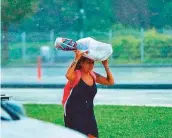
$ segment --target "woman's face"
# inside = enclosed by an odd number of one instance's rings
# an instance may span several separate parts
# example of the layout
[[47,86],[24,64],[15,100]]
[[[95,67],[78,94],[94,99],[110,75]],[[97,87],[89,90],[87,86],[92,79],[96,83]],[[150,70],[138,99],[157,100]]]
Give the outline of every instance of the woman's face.
[[90,59],[85,59],[87,60],[83,61],[81,65],[83,70],[86,71],[92,71],[94,67],[94,61]]

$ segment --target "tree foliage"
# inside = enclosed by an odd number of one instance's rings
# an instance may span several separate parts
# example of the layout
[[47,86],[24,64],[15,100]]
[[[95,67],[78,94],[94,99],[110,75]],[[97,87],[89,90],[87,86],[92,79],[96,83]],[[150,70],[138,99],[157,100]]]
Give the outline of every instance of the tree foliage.
[[172,16],[171,12],[172,8],[172,1],[168,0],[113,0],[113,12],[115,20],[115,22],[121,23],[125,25],[127,25],[138,28],[138,27],[149,28],[155,27],[156,28],[162,28],[167,26],[172,27]]
[[23,18],[28,17],[28,16],[33,14],[36,10],[37,5],[37,1],[35,0],[2,0],[1,3],[1,17],[2,23],[8,25],[12,23],[21,21]]
[[4,34],[3,35],[3,48],[2,57],[4,60],[8,60],[8,29],[10,24],[14,23],[19,22],[23,19],[33,14],[36,10],[36,9],[38,2],[35,0],[2,0],[1,3],[1,17],[2,29],[1,29]]
[[[139,27],[148,28],[156,27],[154,28],[172,27],[172,16],[171,12],[172,8],[172,0],[107,0],[103,1],[97,0],[63,0],[65,1],[59,0],[41,0],[37,12],[29,19],[25,19],[16,30],[31,31],[49,31],[53,29],[54,31],[78,30],[78,28],[83,28],[87,31],[96,29],[97,30],[103,30],[111,28],[115,24],[119,23],[136,28],[141,28]],[[20,9],[16,11],[22,11],[16,13],[16,19],[12,19],[19,21],[22,16],[20,14],[31,10],[24,8],[22,9],[18,8],[19,3],[26,3],[24,2],[19,2],[15,4],[17,6],[13,6],[12,0],[6,0],[11,4],[7,4],[14,9]],[[14,15],[9,13],[15,13],[15,12],[4,10],[5,11],[3,15],[8,15],[5,17],[2,16],[2,20],[11,22],[13,20],[6,19],[6,18]],[[84,15],[79,14],[82,7],[85,10]],[[27,7],[26,5],[33,4],[30,0],[25,5],[21,7]],[[3,0],[4,5],[7,1]],[[30,6],[34,9],[34,6]],[[11,29],[15,29],[12,26]]]

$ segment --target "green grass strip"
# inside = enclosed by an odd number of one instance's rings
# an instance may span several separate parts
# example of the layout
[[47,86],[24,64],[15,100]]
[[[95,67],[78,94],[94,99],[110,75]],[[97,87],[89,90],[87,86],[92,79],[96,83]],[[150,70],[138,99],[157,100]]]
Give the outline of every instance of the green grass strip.
[[[97,120],[99,131],[100,138],[155,138],[171,138],[172,136],[172,108],[168,107],[156,107],[134,106],[128,106],[100,105],[96,105],[95,108],[95,115]],[[25,106],[26,112],[29,117],[32,117],[37,119],[46,121],[60,125],[64,125],[63,118],[63,109],[61,105],[58,105],[28,104],[23,105]]]

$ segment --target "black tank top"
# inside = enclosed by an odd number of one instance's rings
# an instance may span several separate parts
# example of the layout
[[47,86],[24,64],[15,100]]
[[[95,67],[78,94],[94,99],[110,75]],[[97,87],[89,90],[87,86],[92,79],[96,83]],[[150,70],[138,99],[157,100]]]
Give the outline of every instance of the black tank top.
[[94,114],[93,111],[93,101],[95,96],[97,92],[97,87],[95,83],[95,81],[92,86],[87,85],[82,79],[83,78],[81,78],[78,84],[74,87],[68,100],[67,99],[66,109],[66,113],[69,114],[77,114],[75,113],[82,115],[90,115]]

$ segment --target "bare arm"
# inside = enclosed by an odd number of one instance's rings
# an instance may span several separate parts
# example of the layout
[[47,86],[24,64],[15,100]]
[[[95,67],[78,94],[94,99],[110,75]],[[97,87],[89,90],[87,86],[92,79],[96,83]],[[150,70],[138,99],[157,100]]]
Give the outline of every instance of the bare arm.
[[108,60],[104,60],[106,61],[102,61],[102,63],[105,69],[107,76],[106,77],[99,75],[101,74],[95,73],[96,75],[96,82],[100,84],[107,85],[114,85],[114,79],[112,74],[108,66]]
[[73,52],[75,52],[75,58],[71,65],[69,66],[67,71],[66,75],[65,75],[68,80],[72,82],[74,81],[76,77],[75,68],[77,64],[77,63],[83,54],[85,53],[87,52],[83,52],[83,53],[81,51],[77,50]]

